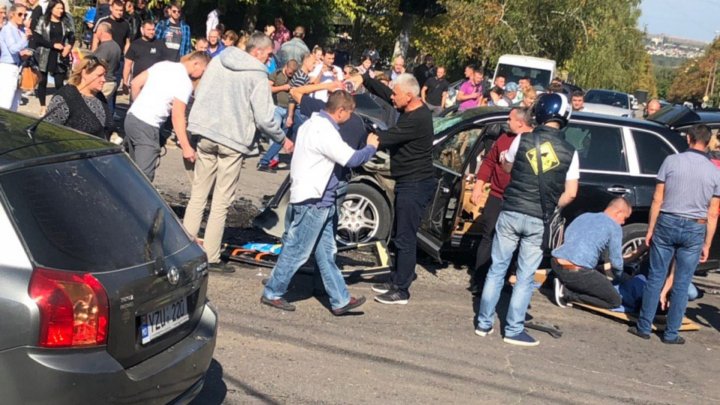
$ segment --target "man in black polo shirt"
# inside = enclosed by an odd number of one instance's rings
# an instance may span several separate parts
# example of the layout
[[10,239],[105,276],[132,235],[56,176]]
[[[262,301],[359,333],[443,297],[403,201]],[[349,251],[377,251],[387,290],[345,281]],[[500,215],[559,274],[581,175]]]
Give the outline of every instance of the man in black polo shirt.
[[[123,53],[124,54],[127,50],[130,44],[131,30],[129,23],[124,18],[124,4],[122,0],[114,0],[110,8],[110,15],[98,19],[95,25],[95,33],[99,24],[106,22],[110,24],[112,38],[118,45]],[[93,39],[92,49],[94,52],[98,45],[98,39],[96,34]]]
[[381,148],[389,150],[391,161],[391,176],[395,180],[394,227],[395,268],[391,273],[390,282],[373,285],[371,289],[381,295],[375,296],[376,301],[385,304],[407,304],[410,297],[409,289],[415,276],[417,240],[417,232],[424,213],[437,187],[432,158],[433,132],[432,114],[420,97],[420,87],[413,74],[403,73],[396,75],[392,89],[372,78],[367,73],[360,77],[367,90],[395,106],[400,113],[396,125],[386,131],[378,130]]
[[422,99],[433,113],[433,116],[437,116],[443,111],[448,94],[449,84],[445,77],[446,72],[444,66],[438,66],[436,76],[428,79],[422,88],[421,95]]
[[125,61],[123,71],[123,84],[129,88],[131,78],[137,76],[158,62],[168,60],[168,51],[163,41],[155,39],[155,28],[154,23],[150,20],[146,20],[142,25],[141,29],[142,37],[132,42],[125,56]]

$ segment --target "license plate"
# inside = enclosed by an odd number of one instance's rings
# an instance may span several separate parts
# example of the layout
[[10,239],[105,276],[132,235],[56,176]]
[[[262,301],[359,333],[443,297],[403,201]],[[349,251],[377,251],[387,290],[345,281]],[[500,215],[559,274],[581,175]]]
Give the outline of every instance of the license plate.
[[147,314],[142,317],[141,332],[141,343],[145,344],[169,332],[185,322],[189,320],[186,297],[185,297],[160,309]]

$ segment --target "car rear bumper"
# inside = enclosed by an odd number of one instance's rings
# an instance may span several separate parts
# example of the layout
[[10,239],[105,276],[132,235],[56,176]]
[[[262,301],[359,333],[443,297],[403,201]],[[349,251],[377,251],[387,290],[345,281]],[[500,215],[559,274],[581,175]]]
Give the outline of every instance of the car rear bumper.
[[20,403],[76,404],[81,403],[139,403],[146,404],[187,403],[199,393],[202,388],[205,374],[211,362],[215,345],[218,320],[216,310],[206,303],[201,319],[194,331],[182,340],[164,351],[126,370],[103,349],[93,350],[53,350],[23,347],[0,352],[0,391],[3,397],[2,402],[11,404]]

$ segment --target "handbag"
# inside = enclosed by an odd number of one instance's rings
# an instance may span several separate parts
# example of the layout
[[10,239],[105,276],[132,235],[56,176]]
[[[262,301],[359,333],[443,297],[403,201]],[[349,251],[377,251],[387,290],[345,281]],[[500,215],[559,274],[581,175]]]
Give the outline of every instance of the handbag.
[[21,69],[20,75],[18,77],[18,89],[25,91],[30,91],[35,90],[40,80],[40,74],[37,68],[29,64],[25,64]]
[[546,207],[545,192],[546,188],[543,176],[542,156],[539,135],[533,132],[535,146],[538,172],[538,178],[543,219],[544,229],[541,247],[544,251],[552,249],[561,245],[563,241],[565,220],[558,206],[553,212],[548,212]]

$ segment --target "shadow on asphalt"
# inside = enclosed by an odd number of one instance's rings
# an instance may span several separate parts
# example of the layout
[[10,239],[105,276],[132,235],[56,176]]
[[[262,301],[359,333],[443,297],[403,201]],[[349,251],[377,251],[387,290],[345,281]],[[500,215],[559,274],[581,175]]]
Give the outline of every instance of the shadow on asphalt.
[[720,311],[717,307],[698,302],[697,307],[688,307],[686,310],[686,316],[695,322],[703,326],[715,328],[716,331],[720,331]]

